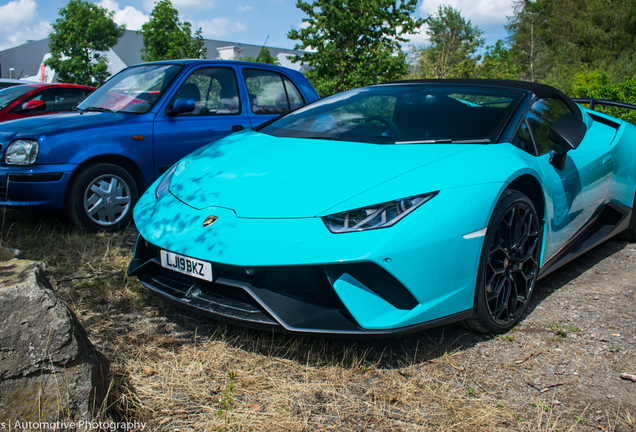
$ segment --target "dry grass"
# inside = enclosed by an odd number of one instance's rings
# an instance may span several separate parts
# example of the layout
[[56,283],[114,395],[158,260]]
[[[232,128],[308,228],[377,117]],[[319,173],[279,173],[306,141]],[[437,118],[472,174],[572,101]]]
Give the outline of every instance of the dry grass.
[[[175,309],[150,296],[135,279],[126,277],[125,272],[134,247],[135,233],[132,229],[120,234],[88,234],[77,231],[62,214],[32,214],[7,211],[2,234],[3,244],[23,251],[28,259],[45,261],[57,290],[73,308],[95,344],[111,361],[112,383],[108,404],[103,410],[103,418],[147,422],[151,431],[287,431],[339,430],[344,431],[438,431],[580,430],[576,419],[556,417],[545,403],[532,405],[527,401],[523,412],[515,411],[513,403],[499,399],[496,386],[487,383],[487,378],[471,372],[473,360],[469,347],[488,339],[448,327],[399,339],[359,341],[297,337],[254,331],[228,326]],[[625,423],[634,424],[632,415],[627,411]]]

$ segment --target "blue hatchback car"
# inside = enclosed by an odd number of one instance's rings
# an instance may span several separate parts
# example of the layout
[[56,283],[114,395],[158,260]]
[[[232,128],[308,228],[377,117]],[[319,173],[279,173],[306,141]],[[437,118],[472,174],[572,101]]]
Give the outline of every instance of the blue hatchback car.
[[301,73],[282,67],[256,63],[231,61],[182,60],[146,63],[128,68],[117,74],[69,113],[12,121],[0,125],[1,162],[0,167],[0,205],[14,208],[52,210],[66,207],[72,222],[92,231],[120,229],[131,220],[133,207],[141,193],[175,162],[201,146],[237,131],[250,128],[318,99],[317,93]]

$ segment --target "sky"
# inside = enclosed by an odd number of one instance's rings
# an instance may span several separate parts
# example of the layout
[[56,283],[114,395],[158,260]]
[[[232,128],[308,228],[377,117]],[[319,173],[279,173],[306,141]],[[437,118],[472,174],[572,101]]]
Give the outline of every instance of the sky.
[[[180,20],[192,23],[194,29],[201,28],[204,38],[243,43],[261,45],[267,40],[267,46],[293,49],[296,41],[287,39],[286,34],[292,28],[298,29],[306,15],[294,6],[297,0],[172,0],[172,4],[179,12]],[[10,48],[24,43],[28,40],[37,40],[46,38],[51,30],[51,24],[59,17],[58,12],[69,0],[0,0],[0,50]],[[424,18],[435,12],[441,3],[452,6],[461,11],[463,17],[484,31],[487,44],[492,45],[499,39],[507,36],[503,26],[507,21],[507,16],[512,14],[512,0],[419,0],[415,16]],[[115,21],[131,30],[138,30],[148,18],[154,6],[154,0],[90,0],[115,13]],[[426,43],[425,27],[420,34],[412,35],[410,44],[418,46]]]

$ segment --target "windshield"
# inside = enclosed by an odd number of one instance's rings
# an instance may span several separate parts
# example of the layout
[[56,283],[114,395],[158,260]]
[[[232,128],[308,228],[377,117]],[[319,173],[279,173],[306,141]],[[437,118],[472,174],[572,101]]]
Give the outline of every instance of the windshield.
[[22,85],[18,82],[4,82],[0,81],[0,89],[3,89],[11,87],[18,85]]
[[360,88],[332,96],[300,109],[262,128],[259,132],[280,137],[311,138],[386,144],[467,143],[482,143],[495,142],[524,93],[518,90],[476,86],[425,84],[399,84]]
[[179,65],[163,65],[152,65],[132,67],[116,75],[108,81],[80,104],[76,109],[91,111],[103,111],[141,114],[149,111],[183,66]]
[[10,104],[20,97],[34,90],[32,86],[21,85],[0,90],[0,110],[4,109]]

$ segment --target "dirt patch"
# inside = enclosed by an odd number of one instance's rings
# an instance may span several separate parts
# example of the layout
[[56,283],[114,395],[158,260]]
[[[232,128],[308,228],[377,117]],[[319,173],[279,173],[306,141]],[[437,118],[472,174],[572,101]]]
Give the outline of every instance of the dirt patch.
[[277,335],[230,326],[176,309],[149,295],[134,278],[127,278],[124,272],[132,253],[135,233],[131,231],[118,235],[88,235],[76,231],[62,215],[31,215],[7,211],[3,240],[9,246],[23,250],[27,258],[46,261],[58,290],[77,313],[92,340],[112,360],[113,380],[109,407],[104,406],[103,418],[146,421],[150,430],[314,431],[328,429],[346,431],[509,431],[633,431],[636,427],[636,383],[621,378],[621,373],[636,374],[636,277],[636,245],[615,241],[607,242],[539,282],[525,320],[509,333],[496,337],[468,332],[456,326],[446,326],[400,338],[357,341]]

